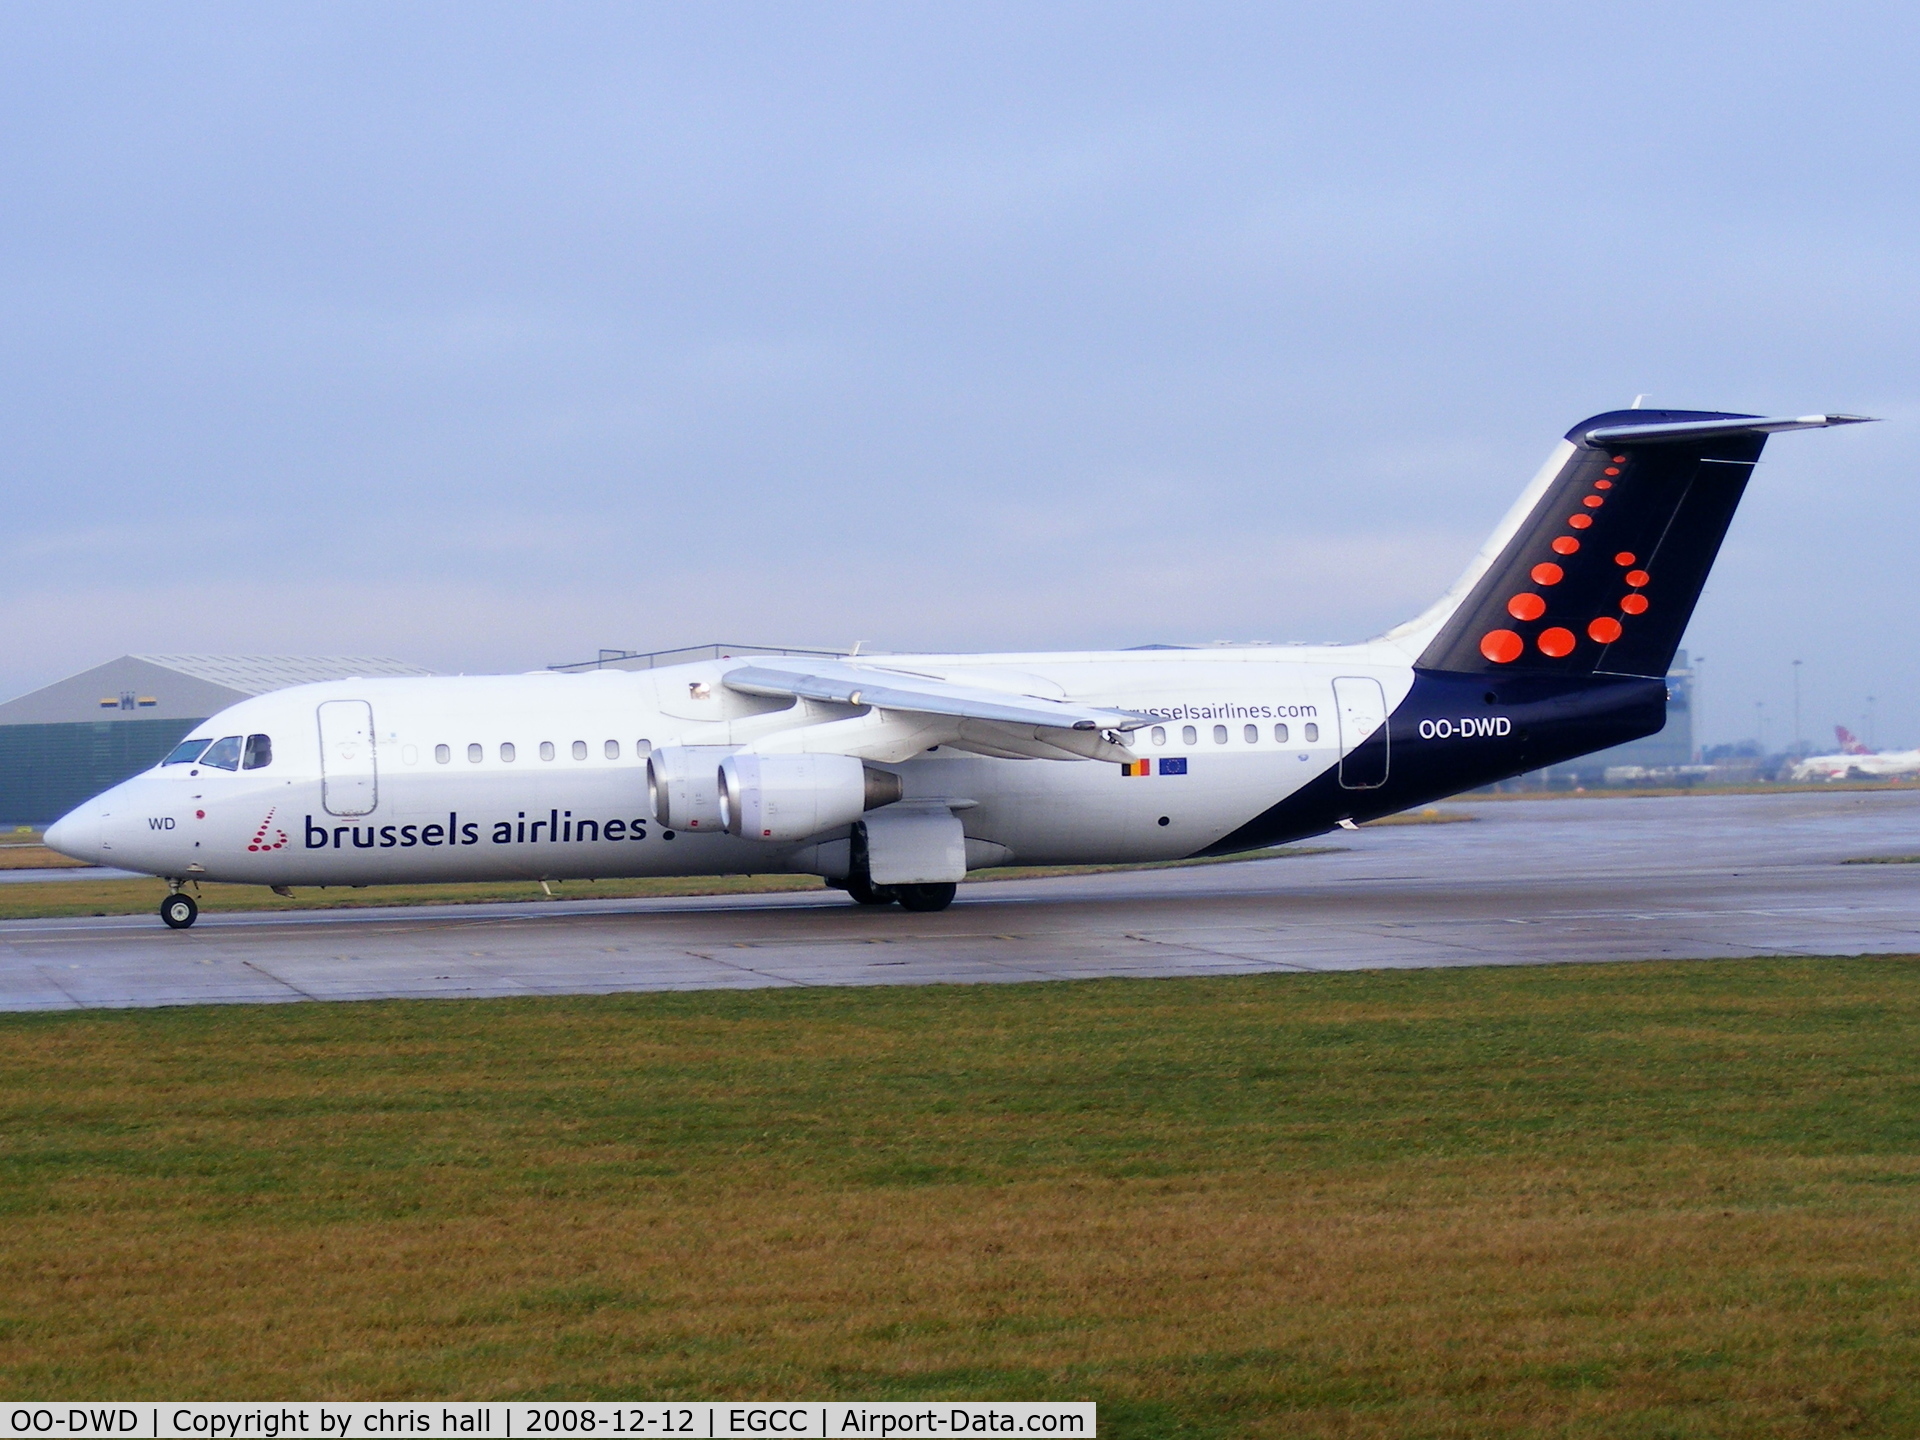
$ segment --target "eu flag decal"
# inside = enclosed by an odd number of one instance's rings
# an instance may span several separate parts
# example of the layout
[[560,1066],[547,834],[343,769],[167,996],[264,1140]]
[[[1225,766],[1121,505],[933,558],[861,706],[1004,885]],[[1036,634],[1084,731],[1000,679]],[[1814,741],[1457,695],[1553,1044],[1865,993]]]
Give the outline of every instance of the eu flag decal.
[[1184,775],[1188,773],[1188,762],[1186,757],[1171,757],[1161,759],[1159,763],[1159,773],[1164,776],[1173,775]]

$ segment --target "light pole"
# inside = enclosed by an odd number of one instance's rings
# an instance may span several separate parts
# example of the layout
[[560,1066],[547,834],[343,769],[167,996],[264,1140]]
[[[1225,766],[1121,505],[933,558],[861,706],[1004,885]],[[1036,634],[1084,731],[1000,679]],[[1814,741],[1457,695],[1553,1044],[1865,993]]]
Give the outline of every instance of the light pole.
[[1869,695],[1866,697],[1867,705],[1866,741],[1870,749],[1877,747],[1874,712],[1875,696]]
[[1707,746],[1704,723],[1703,693],[1704,657],[1696,655],[1692,659],[1693,676],[1690,695],[1691,718],[1696,745],[1696,760],[1703,763]]
[[1801,693],[1800,682],[1802,661],[1795,658],[1792,662],[1793,686],[1793,734],[1791,749],[1797,754],[1805,754],[1805,748],[1802,743],[1801,714]]

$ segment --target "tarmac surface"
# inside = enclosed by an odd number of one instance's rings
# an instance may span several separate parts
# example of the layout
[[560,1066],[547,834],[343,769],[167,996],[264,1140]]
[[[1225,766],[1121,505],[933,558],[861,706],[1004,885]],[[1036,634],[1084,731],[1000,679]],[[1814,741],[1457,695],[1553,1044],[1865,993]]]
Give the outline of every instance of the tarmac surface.
[[958,983],[1745,956],[1920,953],[1920,864],[1843,864],[1847,859],[1920,855],[1920,790],[1738,796],[1448,803],[1474,822],[1338,832],[1312,844],[1337,851],[1230,864],[964,885],[953,908],[932,916],[856,906],[838,891],[676,899],[593,900],[257,914],[205,912],[191,931],[166,931],[156,916],[0,922],[0,1011],[404,997],[477,997],[772,986]]
[[142,873],[101,866],[75,866],[54,868],[28,868],[0,871],[0,884],[141,878]]

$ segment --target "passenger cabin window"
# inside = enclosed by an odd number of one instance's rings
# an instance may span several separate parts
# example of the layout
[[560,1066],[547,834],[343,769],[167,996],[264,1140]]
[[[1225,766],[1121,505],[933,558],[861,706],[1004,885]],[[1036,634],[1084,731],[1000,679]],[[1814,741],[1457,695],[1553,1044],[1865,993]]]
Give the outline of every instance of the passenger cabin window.
[[233,772],[239,768],[242,755],[243,737],[236,735],[217,739],[200,758],[200,764]]
[[1182,740],[1184,744],[1191,746],[1197,743],[1198,736],[1196,727],[1189,725],[1182,728]]
[[162,762],[163,765],[189,764],[195,761],[211,742],[209,738],[196,738],[183,741],[172,750]]
[[438,744],[435,748],[435,759],[437,763],[446,764],[450,762],[451,754],[450,746],[446,744]]
[[1259,739],[1259,730],[1257,725],[1246,724],[1243,732],[1245,741],[1249,744],[1257,744]]
[[1283,723],[1279,723],[1274,726],[1274,738],[1276,743],[1284,745],[1289,743],[1290,738],[1289,727]]
[[1304,740],[1309,743],[1317,743],[1319,739],[1319,728],[1316,722],[1308,722],[1303,725]]
[[587,743],[583,740],[576,740],[572,742],[571,751],[573,759],[577,761],[587,760],[589,751]]
[[1164,746],[1167,739],[1166,729],[1162,726],[1153,726],[1150,733],[1152,743],[1157,746]]
[[249,770],[261,769],[271,765],[273,756],[270,738],[264,734],[253,734],[246,737],[243,762],[243,768]]
[[617,760],[620,755],[620,745],[618,741],[610,739],[604,742],[603,749],[604,757],[609,760]]
[[553,743],[549,741],[542,741],[539,747],[539,756],[542,761],[552,761],[555,757],[556,752]]
[[513,763],[516,758],[516,748],[512,742],[502,742],[499,747],[499,757],[502,763]]
[[484,753],[482,744],[476,743],[470,743],[467,748],[467,758],[472,763],[481,763]]
[[1226,725],[1214,725],[1213,730],[1213,739],[1216,744],[1226,744],[1228,740],[1228,731]]

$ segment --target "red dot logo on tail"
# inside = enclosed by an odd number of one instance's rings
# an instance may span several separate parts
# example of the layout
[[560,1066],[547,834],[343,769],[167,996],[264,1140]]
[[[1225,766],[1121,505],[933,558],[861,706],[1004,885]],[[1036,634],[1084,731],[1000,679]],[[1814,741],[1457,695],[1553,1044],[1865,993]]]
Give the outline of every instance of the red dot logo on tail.
[[1524,643],[1516,632],[1504,629],[1496,629],[1483,636],[1480,645],[1481,654],[1491,662],[1499,664],[1511,663],[1523,653]]

